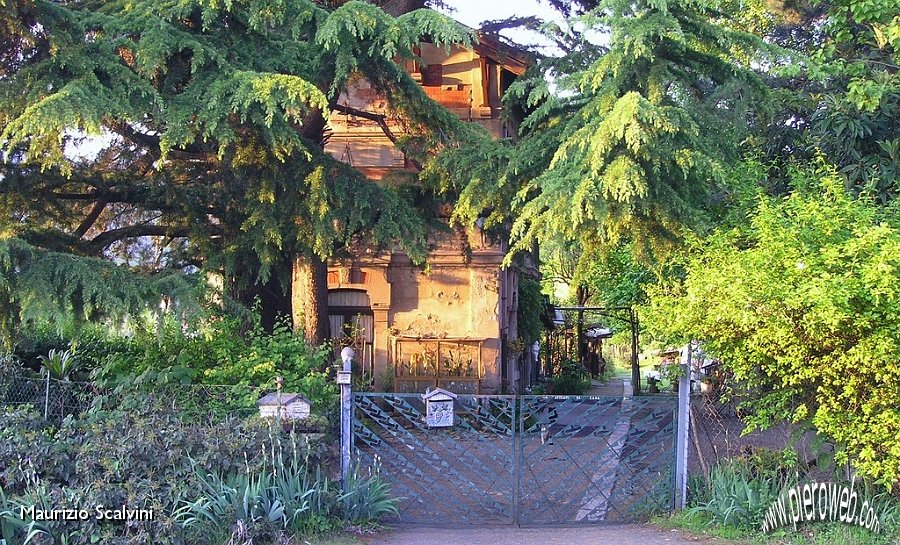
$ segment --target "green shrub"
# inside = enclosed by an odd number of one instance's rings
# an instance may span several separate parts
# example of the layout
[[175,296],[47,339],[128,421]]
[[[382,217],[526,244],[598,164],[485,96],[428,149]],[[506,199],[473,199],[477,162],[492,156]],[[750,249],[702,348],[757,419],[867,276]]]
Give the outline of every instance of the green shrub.
[[735,228],[723,228],[692,244],[684,264],[685,275],[652,289],[650,305],[641,314],[650,335],[673,344],[696,338],[704,340],[704,351],[721,360],[740,387],[748,427],[766,428],[785,420],[809,424],[837,445],[837,463],[851,462],[862,476],[875,479],[889,489],[900,484],[900,375],[900,218],[896,209],[884,208],[864,194],[856,197],[845,190],[843,177],[829,167],[792,173],[793,190],[788,197],[758,196]]
[[277,323],[272,332],[265,332],[258,322],[248,331],[243,331],[244,323],[239,317],[214,316],[192,331],[184,332],[180,324],[172,320],[164,320],[157,329],[137,328],[132,337],[121,343],[93,373],[93,378],[101,385],[121,391],[137,388],[151,390],[161,387],[172,390],[178,396],[178,385],[199,384],[213,386],[224,385],[236,387],[202,396],[202,405],[197,407],[196,396],[184,396],[176,399],[187,414],[214,413],[225,414],[237,410],[254,409],[260,396],[275,389],[275,376],[284,376],[285,391],[303,393],[312,403],[312,411],[321,416],[331,413],[337,401],[337,387],[329,377],[332,353],[330,346],[311,346],[302,335],[294,333],[285,319]]
[[549,393],[553,395],[583,395],[590,388],[591,384],[590,379],[586,377],[583,368],[575,361],[566,359],[561,362],[561,367],[559,372],[551,378],[549,385]]
[[[242,472],[198,474],[196,478],[201,485],[198,495],[188,500],[183,500],[174,517],[191,535],[199,539],[213,535],[226,542],[283,542],[291,538],[332,531],[347,523],[357,525],[374,523],[387,514],[397,514],[397,500],[390,495],[389,486],[379,477],[377,470],[364,476],[357,465],[348,481],[347,492],[343,494],[336,485],[324,475],[320,467],[313,468],[308,457],[301,458],[292,437],[292,455],[286,464],[283,456],[276,456],[273,464],[258,471],[247,470]],[[273,446],[273,453],[281,449],[281,442]]]
[[328,375],[332,354],[330,346],[311,346],[300,333],[295,335],[287,321],[280,321],[269,334],[257,327],[246,334],[247,347],[226,360],[202,370],[200,381],[204,383],[254,386],[271,385],[275,376],[282,376],[285,380],[285,390],[289,392],[301,392],[312,401],[315,409],[325,411],[335,402],[338,390],[334,381]]
[[[337,397],[337,385],[328,377],[334,362],[330,346],[311,346],[302,335],[294,334],[287,319],[280,320],[271,332],[263,330],[257,315],[248,323],[247,318],[215,311],[187,326],[171,314],[156,319],[134,319],[118,330],[99,324],[86,324],[79,328],[58,328],[34,322],[23,327],[15,352],[3,357],[21,362],[26,370],[38,371],[42,365],[53,367],[53,372],[63,379],[63,373],[77,381],[92,379],[102,388],[114,390],[116,395],[134,389],[148,390],[163,389],[190,415],[210,413],[224,415],[237,411],[254,410],[259,396],[275,390],[275,376],[284,376],[286,391],[302,393],[313,402],[312,412],[321,415],[332,414]],[[183,390],[176,387],[191,384],[235,386],[231,388],[181,396]],[[78,363],[78,373],[59,367],[63,359]]]
[[775,480],[767,476],[753,475],[747,466],[738,461],[725,461],[712,468],[704,485],[699,486],[696,495],[697,503],[690,507],[691,512],[707,516],[708,523],[736,527],[744,529],[757,529],[765,512],[776,498],[781,489]]
[[[56,541],[77,545],[96,543],[139,544],[184,543],[184,531],[173,515],[181,501],[195,495],[202,485],[196,475],[261,472],[283,456],[300,456],[317,466],[325,449],[321,444],[296,441],[295,453],[283,453],[272,446],[288,441],[290,436],[268,422],[258,419],[187,422],[163,402],[156,403],[146,396],[127,396],[116,400],[117,407],[113,409],[96,408],[79,417],[68,417],[55,429],[32,410],[0,411],[0,486],[5,492],[7,505],[45,500],[56,508],[102,505],[154,509],[155,521],[133,522],[128,525],[54,521],[40,527]],[[23,521],[10,544],[20,544],[29,521]],[[7,515],[6,531],[11,531],[12,523]]]

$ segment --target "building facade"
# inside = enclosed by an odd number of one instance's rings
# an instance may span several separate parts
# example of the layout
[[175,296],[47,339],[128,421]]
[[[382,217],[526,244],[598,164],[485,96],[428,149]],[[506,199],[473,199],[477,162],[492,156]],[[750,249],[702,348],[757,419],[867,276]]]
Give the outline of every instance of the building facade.
[[[351,258],[330,260],[328,277],[330,325],[337,346],[353,346],[357,353],[358,370],[376,389],[419,393],[436,386],[459,393],[489,393],[514,392],[525,386],[522,370],[524,354],[517,337],[516,321],[520,267],[501,268],[507,247],[504,240],[492,240],[477,228],[451,231],[432,237],[426,269],[413,263],[403,251],[359,251]],[[472,49],[457,47],[448,50],[423,43],[417,52],[422,61],[406,67],[428,96],[465,120],[482,125],[496,138],[511,136],[515,127],[503,115],[501,98],[507,87],[527,68],[527,57],[492,38],[482,37]],[[364,112],[386,116],[386,102],[362,79],[355,81],[338,101],[347,108],[332,113],[326,151],[377,181],[388,179],[395,173],[414,169],[376,121],[345,112]],[[402,122],[385,117],[393,133],[402,134]]]

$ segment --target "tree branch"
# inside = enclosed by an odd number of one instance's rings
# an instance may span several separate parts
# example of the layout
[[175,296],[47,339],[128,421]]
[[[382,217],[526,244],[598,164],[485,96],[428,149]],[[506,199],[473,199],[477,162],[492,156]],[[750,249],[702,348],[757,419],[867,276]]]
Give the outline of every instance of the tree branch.
[[73,235],[76,239],[81,239],[84,235],[96,222],[102,212],[105,208],[108,202],[105,198],[98,199],[88,215],[84,219],[76,230]]
[[[348,115],[351,115],[372,121],[377,123],[387,138],[396,146],[400,149],[399,139],[389,127],[386,116],[347,106],[337,103],[332,106],[335,110]],[[422,166],[414,159],[406,158],[417,170],[422,170]]]
[[[127,123],[119,121],[114,121],[109,123],[109,127],[115,132],[123,136],[134,143],[144,147],[157,159],[162,156],[160,140],[158,136],[151,135],[137,131]],[[199,151],[194,152],[186,150],[171,149],[167,151],[167,155],[175,159],[190,160],[211,161],[215,156],[209,152]]]
[[64,193],[50,192],[48,196],[55,199],[68,200],[96,201],[100,196],[100,192],[78,193]]
[[[192,232],[192,228],[188,226],[178,226],[152,225],[147,224],[143,225],[136,225],[115,229],[102,233],[90,240],[89,247],[93,250],[97,252],[101,251],[117,241],[129,238],[135,238],[145,236],[164,236],[172,238],[184,238],[190,236]],[[221,234],[218,229],[214,229],[215,234]]]
[[135,143],[140,145],[146,148],[158,158],[161,154],[160,139],[159,137],[139,132],[132,127],[127,123],[119,121],[109,121],[110,129]]

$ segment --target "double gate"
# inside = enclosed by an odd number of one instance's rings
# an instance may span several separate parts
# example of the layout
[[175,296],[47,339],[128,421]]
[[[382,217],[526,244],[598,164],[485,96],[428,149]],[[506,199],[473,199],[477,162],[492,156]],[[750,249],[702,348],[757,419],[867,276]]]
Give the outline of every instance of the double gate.
[[450,428],[428,428],[425,422],[425,406],[420,394],[359,393],[354,395],[354,451],[362,468],[376,468],[391,487],[392,495],[400,497],[399,516],[388,522],[459,525],[505,524],[526,526],[636,522],[673,508],[676,418],[676,398],[665,397],[487,396],[460,395],[455,404],[455,425]]

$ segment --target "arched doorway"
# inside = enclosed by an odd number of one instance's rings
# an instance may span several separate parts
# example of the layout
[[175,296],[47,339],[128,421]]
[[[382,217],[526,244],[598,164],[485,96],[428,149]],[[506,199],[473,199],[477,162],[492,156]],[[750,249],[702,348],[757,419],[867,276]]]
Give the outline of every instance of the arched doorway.
[[374,377],[374,317],[369,297],[365,290],[355,289],[331,289],[328,294],[329,320],[337,359],[342,348],[347,346],[352,347],[356,354],[355,359],[359,368],[353,370],[363,379],[364,383],[371,383]]

